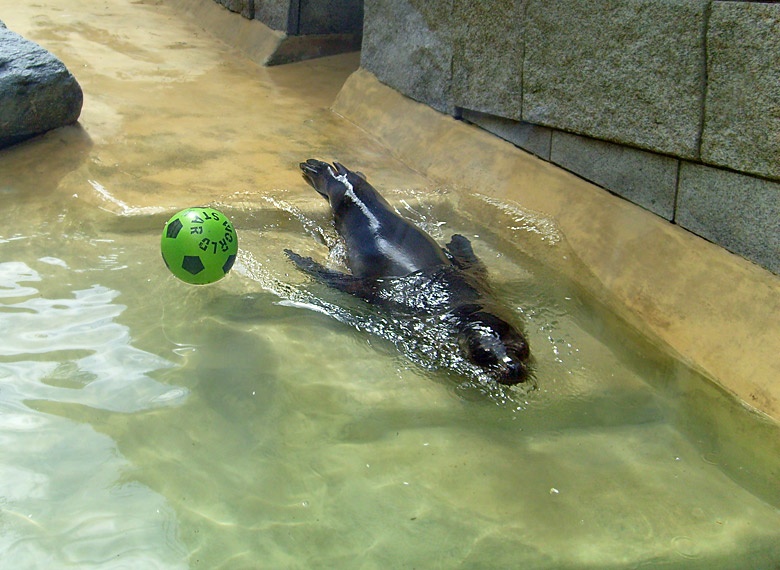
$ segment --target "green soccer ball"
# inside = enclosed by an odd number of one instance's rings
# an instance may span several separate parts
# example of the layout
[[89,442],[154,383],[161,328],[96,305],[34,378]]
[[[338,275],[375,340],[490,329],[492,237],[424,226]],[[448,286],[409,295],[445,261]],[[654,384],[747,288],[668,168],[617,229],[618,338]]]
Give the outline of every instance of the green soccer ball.
[[238,241],[236,233],[228,218],[222,212],[209,208],[189,208],[179,212],[170,218],[163,229],[161,240],[161,253],[166,266],[179,279],[191,284],[207,284],[216,282],[226,275],[234,263],[238,249]]

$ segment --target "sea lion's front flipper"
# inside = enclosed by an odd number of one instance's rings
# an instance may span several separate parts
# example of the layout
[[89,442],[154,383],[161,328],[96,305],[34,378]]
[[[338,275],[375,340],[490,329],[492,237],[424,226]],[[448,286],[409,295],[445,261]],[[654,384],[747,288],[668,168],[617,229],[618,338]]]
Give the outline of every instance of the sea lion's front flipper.
[[309,257],[304,257],[286,248],[284,251],[288,258],[296,265],[298,269],[311,276],[315,279],[335,289],[366,299],[370,299],[373,288],[369,287],[366,279],[359,278],[339,271],[329,269]]
[[476,256],[469,240],[465,237],[459,234],[454,234],[449,243],[446,244],[446,252],[452,261],[459,269],[473,273],[482,277],[487,277],[487,269],[483,262]]

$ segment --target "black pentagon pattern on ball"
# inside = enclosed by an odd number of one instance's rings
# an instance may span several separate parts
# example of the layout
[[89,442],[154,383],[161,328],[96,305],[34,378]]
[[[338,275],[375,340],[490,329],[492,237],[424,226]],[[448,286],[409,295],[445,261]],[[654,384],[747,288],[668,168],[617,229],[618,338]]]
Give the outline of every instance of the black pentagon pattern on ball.
[[199,256],[184,256],[182,263],[182,268],[190,273],[194,275],[200,272],[205,268]]
[[234,263],[236,257],[235,253],[228,256],[228,257],[222,268],[224,273],[227,274],[229,270],[230,270]]
[[172,222],[168,224],[166,235],[169,238],[176,238],[181,230],[183,225],[179,219],[177,219]]

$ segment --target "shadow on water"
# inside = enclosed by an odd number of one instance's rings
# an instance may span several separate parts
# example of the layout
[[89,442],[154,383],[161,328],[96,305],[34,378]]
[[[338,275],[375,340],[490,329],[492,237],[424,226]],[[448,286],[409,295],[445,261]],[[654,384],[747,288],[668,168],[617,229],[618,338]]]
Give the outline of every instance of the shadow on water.
[[[77,124],[61,128],[5,149],[0,152],[0,171],[4,172],[0,184],[0,195],[4,195],[7,199],[13,198],[14,202],[39,201],[48,199],[59,186],[63,178],[75,171],[87,161],[93,144],[91,138],[81,125]],[[4,164],[13,165],[11,169]]]

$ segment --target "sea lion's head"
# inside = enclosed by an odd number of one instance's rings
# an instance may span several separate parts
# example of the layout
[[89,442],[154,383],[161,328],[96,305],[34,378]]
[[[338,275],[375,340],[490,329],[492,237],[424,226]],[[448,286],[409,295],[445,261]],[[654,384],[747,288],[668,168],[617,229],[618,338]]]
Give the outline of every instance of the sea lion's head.
[[351,193],[354,197],[355,188],[365,181],[365,176],[358,172],[350,171],[338,162],[334,162],[333,165],[314,159],[309,159],[300,165],[303,177],[320,195],[326,199],[334,210],[338,208],[347,193]]
[[531,376],[530,351],[527,340],[516,328],[502,319],[488,312],[481,310],[462,315],[457,337],[459,345],[468,361],[476,365],[501,384],[512,385],[528,381]]

